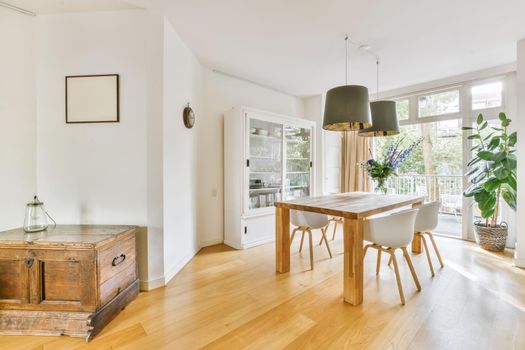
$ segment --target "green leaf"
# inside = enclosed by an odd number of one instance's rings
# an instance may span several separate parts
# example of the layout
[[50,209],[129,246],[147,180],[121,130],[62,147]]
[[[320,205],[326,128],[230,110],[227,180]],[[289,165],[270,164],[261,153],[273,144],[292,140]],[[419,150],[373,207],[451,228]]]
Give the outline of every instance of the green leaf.
[[470,166],[468,167],[472,166],[481,161],[482,160],[478,157],[474,157],[472,160],[467,163],[467,166]]
[[482,209],[481,214],[484,219],[491,218],[494,213],[494,208],[492,208],[487,210],[483,210]]
[[501,122],[501,123],[503,127],[508,127],[510,124],[510,120],[508,119],[506,119]]
[[503,189],[502,190],[501,195],[505,202],[514,210],[516,210],[517,206],[517,197],[515,191],[505,188]]
[[477,153],[477,156],[483,160],[484,160],[488,161],[493,159],[494,158],[494,154],[492,152],[488,151],[481,151]]
[[517,140],[517,134],[518,133],[514,132],[510,134],[508,138],[509,142],[509,145],[514,146],[516,144]]
[[501,168],[497,168],[494,172],[494,175],[500,180],[504,180],[510,175],[510,171],[504,167],[499,167]]
[[472,127],[465,127],[467,126],[463,127],[462,128],[463,131],[471,130],[475,129]]
[[496,196],[489,196],[483,201],[478,202],[478,204],[479,208],[483,211],[489,210],[494,208],[496,203]]
[[496,162],[500,162],[507,158],[507,152],[503,151],[501,152],[497,152],[499,153],[494,154],[493,161]]
[[491,194],[483,190],[482,190],[480,191],[479,191],[474,194],[474,198],[476,202],[480,203],[484,203],[490,195]]
[[485,182],[482,186],[485,191],[490,192],[494,191],[495,190],[501,185],[501,181],[498,179],[494,177]]
[[484,119],[482,114],[479,114],[477,118],[477,124],[480,125],[483,123]]
[[503,131],[504,129],[503,128],[495,127],[491,127],[493,130],[498,131]]
[[480,192],[484,190],[479,186],[475,184],[470,186],[469,187],[464,193],[463,193],[465,197],[471,197],[475,195],[475,194]]
[[479,129],[479,130],[483,130],[484,129],[488,126],[488,122],[486,120],[481,126]]
[[512,156],[514,156],[514,154],[510,154],[503,160],[502,161],[502,165],[506,167],[508,170],[513,171],[515,170],[517,166],[517,162],[516,159],[511,157]]
[[475,167],[471,168],[466,174],[465,172],[465,176],[469,176],[479,171],[480,169],[478,167]]
[[498,145],[499,147],[500,142],[500,138],[493,138],[490,142],[488,146],[489,149],[493,149],[497,147]]
[[501,121],[503,121],[507,120],[507,118],[505,114],[506,113],[500,112],[498,116]]
[[507,179],[506,183],[509,185],[512,190],[517,191],[517,184],[516,180],[515,175],[511,172]]
[[484,136],[483,141],[485,141],[491,138],[494,134],[493,132],[491,133],[485,137]]
[[481,138],[479,134],[475,134],[468,136],[467,139],[470,140],[476,139],[481,140]]

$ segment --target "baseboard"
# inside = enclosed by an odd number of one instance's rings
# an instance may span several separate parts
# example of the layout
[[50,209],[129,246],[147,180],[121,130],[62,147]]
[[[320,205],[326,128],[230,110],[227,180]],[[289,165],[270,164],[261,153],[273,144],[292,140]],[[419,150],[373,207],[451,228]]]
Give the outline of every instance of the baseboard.
[[230,241],[226,240],[224,240],[224,244],[229,246],[230,247],[235,248],[233,249],[241,250],[243,249],[242,245],[240,245],[235,242]]
[[165,286],[165,280],[164,275],[160,277],[152,280],[140,280],[140,291],[150,291]]
[[185,265],[191,261],[193,257],[197,254],[200,249],[200,248],[197,247],[193,252],[191,252],[184,257],[171,267],[165,274],[164,279],[164,283],[165,285],[169,283],[172,278],[181,270],[183,269]]
[[201,241],[200,243],[200,247],[202,248],[215,245],[224,243],[224,241],[221,237],[220,239],[216,238],[216,239]]
[[241,250],[243,249],[247,249],[264,244],[272,242],[275,240],[275,236],[269,236],[259,240],[246,243],[242,244],[239,244],[236,242],[225,240],[224,243],[225,244],[235,249]]
[[514,264],[516,267],[525,268],[525,259],[521,258],[514,258]]

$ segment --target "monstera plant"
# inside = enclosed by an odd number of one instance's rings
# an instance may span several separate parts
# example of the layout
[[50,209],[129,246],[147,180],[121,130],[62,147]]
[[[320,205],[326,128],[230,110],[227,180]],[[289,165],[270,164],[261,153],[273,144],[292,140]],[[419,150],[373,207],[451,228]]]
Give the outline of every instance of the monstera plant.
[[506,223],[498,221],[501,213],[500,203],[502,198],[512,209],[516,209],[517,188],[516,177],[517,162],[515,153],[517,138],[516,131],[509,134],[508,130],[511,120],[503,113],[499,113],[500,126],[496,127],[491,127],[482,114],[478,115],[475,127],[462,127],[466,130],[473,132],[467,139],[474,141],[472,150],[475,154],[472,160],[467,164],[469,168],[467,175],[471,184],[468,189],[464,192],[464,196],[473,198],[479,209],[483,220],[474,223],[477,241],[485,249],[500,251],[504,249],[508,231]]

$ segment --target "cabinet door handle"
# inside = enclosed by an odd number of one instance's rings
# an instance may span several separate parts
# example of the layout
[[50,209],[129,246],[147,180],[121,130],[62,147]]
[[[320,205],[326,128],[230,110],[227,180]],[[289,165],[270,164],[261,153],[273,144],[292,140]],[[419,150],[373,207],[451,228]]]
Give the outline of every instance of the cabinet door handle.
[[121,256],[115,257],[113,258],[112,262],[112,266],[117,266],[124,262],[126,258],[126,255],[124,254],[119,255]]

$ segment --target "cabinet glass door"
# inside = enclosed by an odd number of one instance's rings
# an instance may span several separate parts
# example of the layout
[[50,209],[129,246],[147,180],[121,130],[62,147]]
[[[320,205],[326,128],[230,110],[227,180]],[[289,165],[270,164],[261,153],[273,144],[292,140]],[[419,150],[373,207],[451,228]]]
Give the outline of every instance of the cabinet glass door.
[[248,208],[252,210],[274,206],[275,201],[281,200],[282,184],[282,137],[283,127],[281,124],[255,119],[250,119],[249,126],[249,196]]
[[285,200],[291,200],[310,195],[311,177],[311,129],[292,126],[285,126],[286,158],[285,191]]

